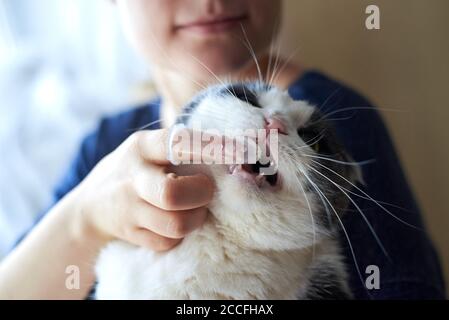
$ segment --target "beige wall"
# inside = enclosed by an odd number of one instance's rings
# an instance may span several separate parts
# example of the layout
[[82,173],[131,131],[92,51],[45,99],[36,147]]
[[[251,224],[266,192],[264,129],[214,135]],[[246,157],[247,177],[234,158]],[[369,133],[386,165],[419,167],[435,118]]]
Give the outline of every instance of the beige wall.
[[[299,48],[297,57],[310,67],[316,67],[360,90],[380,107],[405,110],[405,112],[383,112],[393,136],[407,174],[423,209],[425,219],[445,265],[445,277],[449,280],[449,161],[449,0],[375,0],[371,1],[357,0],[285,0],[285,9],[286,18],[282,41],[285,52],[290,53]],[[365,7],[370,4],[378,5],[381,12],[381,30],[371,32],[365,28]]]

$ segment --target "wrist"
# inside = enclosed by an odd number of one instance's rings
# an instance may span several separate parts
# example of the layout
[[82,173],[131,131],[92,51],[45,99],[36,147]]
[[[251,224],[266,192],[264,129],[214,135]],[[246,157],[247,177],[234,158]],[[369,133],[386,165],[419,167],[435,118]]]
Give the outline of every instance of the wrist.
[[98,228],[92,213],[88,208],[88,206],[83,205],[83,201],[82,194],[78,188],[75,188],[60,201],[60,203],[62,210],[69,220],[69,233],[76,242],[89,242],[89,246],[100,249],[113,239],[105,234]]

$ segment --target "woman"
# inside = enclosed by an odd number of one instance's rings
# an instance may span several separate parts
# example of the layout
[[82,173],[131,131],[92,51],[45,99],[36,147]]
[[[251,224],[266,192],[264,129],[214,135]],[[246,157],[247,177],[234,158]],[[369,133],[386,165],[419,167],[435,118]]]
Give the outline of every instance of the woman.
[[[191,231],[201,226],[207,214],[206,206],[213,197],[214,185],[205,175],[178,177],[164,170],[168,164],[164,141],[169,127],[188,100],[204,86],[217,81],[216,77],[231,79],[257,79],[258,71],[254,57],[247,47],[249,43],[259,63],[262,74],[270,74],[273,59],[267,53],[280,18],[281,0],[117,0],[116,4],[128,36],[135,48],[151,63],[154,77],[160,97],[149,104],[103,120],[96,131],[85,139],[71,169],[55,193],[55,203],[35,227],[0,265],[0,298],[62,298],[81,299],[87,296],[95,280],[92,268],[99,250],[110,240],[119,239],[157,251],[169,250]],[[395,206],[384,210],[365,197],[356,199],[389,255],[389,259],[371,235],[366,222],[356,213],[347,215],[344,223],[349,239],[341,234],[351,278],[350,283],[356,298],[444,298],[444,288],[437,257],[425,232],[411,228],[398,219],[418,227],[422,226],[417,207],[403,175],[388,134],[379,116],[366,100],[351,90],[317,72],[306,71],[288,62],[273,79],[275,85],[287,89],[295,99],[304,99],[343,120],[334,123],[345,146],[356,160],[376,159],[376,163],[363,167],[367,195]],[[79,267],[81,281],[79,290],[72,290],[66,286],[67,266]],[[365,287],[365,270],[374,265],[380,269],[380,288]],[[131,129],[151,124],[150,128],[132,134]],[[349,111],[360,107],[367,109],[359,112]]]

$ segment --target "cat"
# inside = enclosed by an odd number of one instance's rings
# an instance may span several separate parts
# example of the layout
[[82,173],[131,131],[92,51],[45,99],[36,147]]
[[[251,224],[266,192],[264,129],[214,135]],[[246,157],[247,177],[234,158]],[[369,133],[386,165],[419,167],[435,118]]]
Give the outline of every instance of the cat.
[[[204,225],[184,238],[178,246],[168,252],[158,253],[120,241],[111,242],[101,252],[95,266],[97,281],[95,295],[96,299],[351,299],[345,264],[338,240],[338,221],[348,206],[348,200],[342,191],[361,179],[359,168],[351,163],[351,159],[339,142],[332,126],[317,108],[304,101],[294,101],[286,91],[261,82],[240,82],[215,85],[198,94],[184,110],[178,121],[187,127],[199,122],[204,129],[232,130],[243,129],[263,129],[275,119],[278,131],[278,161],[276,174],[260,175],[261,164],[218,165],[202,166],[215,180],[217,191],[208,208],[210,212]],[[326,179],[328,173],[320,163],[338,174]],[[173,166],[175,172],[189,165]]]

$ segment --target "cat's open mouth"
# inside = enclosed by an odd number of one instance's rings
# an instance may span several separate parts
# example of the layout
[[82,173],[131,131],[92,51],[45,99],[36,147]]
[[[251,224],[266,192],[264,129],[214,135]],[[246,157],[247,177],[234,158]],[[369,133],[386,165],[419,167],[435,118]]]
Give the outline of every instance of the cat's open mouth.
[[271,175],[266,175],[260,170],[263,168],[269,168],[271,164],[263,164],[258,161],[254,164],[234,164],[229,167],[229,174],[237,176],[247,181],[255,184],[259,187],[269,186],[274,188],[278,183],[279,179],[278,176],[278,172]]

